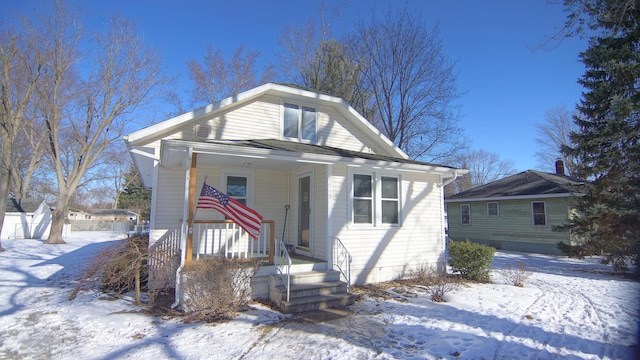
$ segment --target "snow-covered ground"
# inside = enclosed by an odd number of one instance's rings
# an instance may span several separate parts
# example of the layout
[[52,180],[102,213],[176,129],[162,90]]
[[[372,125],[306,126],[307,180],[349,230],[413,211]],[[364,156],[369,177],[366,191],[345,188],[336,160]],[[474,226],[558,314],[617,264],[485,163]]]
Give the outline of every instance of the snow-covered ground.
[[[464,286],[446,295],[447,303],[432,303],[428,294],[411,287],[393,288],[391,300],[364,297],[351,307],[349,315],[316,314],[285,316],[259,304],[232,321],[214,324],[196,323],[185,324],[179,319],[156,318],[140,313],[130,298],[115,300],[96,291],[81,292],[73,301],[69,298],[79,273],[94,253],[123,235],[112,233],[73,233],[67,244],[51,246],[36,240],[3,240],[2,245],[7,251],[0,254],[0,359],[268,359],[620,359],[635,359],[640,311],[639,305],[640,283],[608,274],[609,268],[598,264],[597,259],[575,260],[559,257],[498,252],[494,260],[493,283]],[[523,260],[532,272],[523,289],[508,285],[499,274],[499,269],[514,265]]]

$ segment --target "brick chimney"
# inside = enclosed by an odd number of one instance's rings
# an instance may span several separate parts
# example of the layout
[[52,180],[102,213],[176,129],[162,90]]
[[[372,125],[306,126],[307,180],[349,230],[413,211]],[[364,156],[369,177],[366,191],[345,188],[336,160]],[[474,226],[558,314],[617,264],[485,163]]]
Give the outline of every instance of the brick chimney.
[[555,163],[555,171],[557,175],[565,175],[565,172],[564,163],[562,159],[558,158]]

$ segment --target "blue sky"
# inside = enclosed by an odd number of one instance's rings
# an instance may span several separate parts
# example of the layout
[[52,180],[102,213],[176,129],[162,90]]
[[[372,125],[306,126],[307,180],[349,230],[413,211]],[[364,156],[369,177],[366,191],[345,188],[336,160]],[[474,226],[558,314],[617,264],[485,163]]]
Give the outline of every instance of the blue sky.
[[[389,6],[408,6],[412,11],[421,12],[430,27],[439,23],[442,42],[450,59],[457,62],[458,88],[464,94],[458,101],[462,115],[461,124],[470,140],[470,148],[496,152],[501,158],[514,161],[517,171],[538,168],[535,156],[535,123],[543,121],[545,112],[557,106],[563,106],[572,109],[579,100],[582,90],[577,81],[585,70],[578,56],[587,46],[587,41],[571,37],[549,50],[536,49],[562,25],[566,16],[560,4],[549,5],[546,0],[497,0],[475,1],[470,0],[430,1],[346,0],[333,29],[338,35],[347,30],[360,19],[369,19],[374,8],[379,12],[387,10]],[[248,49],[260,51],[265,61],[274,60],[276,52],[281,50],[277,41],[285,26],[303,24],[311,16],[319,17],[319,2],[298,0],[209,1],[201,0],[106,0],[102,1],[70,0],[86,9],[89,27],[98,27],[107,22],[107,16],[117,13],[136,20],[147,44],[161,51],[167,71],[178,78],[178,86],[188,86],[186,62],[191,59],[201,60],[208,44],[228,55],[240,44],[245,44]],[[10,14],[14,11],[27,12],[42,4],[41,0],[0,0],[0,14]],[[328,9],[339,1],[327,0]],[[551,166],[540,170],[554,171]]]

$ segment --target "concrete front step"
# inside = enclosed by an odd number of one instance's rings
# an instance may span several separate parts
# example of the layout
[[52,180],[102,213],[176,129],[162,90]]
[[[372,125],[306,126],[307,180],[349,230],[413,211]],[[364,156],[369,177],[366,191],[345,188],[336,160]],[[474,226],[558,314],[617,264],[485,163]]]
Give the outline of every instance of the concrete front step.
[[353,304],[355,300],[355,296],[352,294],[333,294],[329,295],[320,295],[308,297],[294,298],[290,299],[290,301],[281,301],[279,305],[282,312],[286,314],[310,311],[321,309],[334,308],[343,308]]
[[289,301],[287,301],[286,276],[280,275],[271,276],[269,283],[269,298],[278,305],[283,313],[291,313],[330,308],[340,308],[353,304],[355,297],[347,292],[348,287],[345,282],[340,281],[340,273],[332,270],[325,270],[291,274],[291,285],[289,297]]
[[[323,270],[319,271],[313,271],[294,273],[290,274],[290,279],[291,285],[325,282],[340,281],[340,272],[333,270]],[[275,275],[271,277],[275,282],[275,286],[284,286],[286,282],[286,275]]]
[[[345,282],[337,281],[332,281],[330,282],[323,282],[304,284],[295,284],[291,286],[289,298],[295,298],[321,295],[336,294],[347,294],[347,285]],[[286,300],[286,295],[287,291],[286,286],[277,286],[271,290],[275,292],[271,299]]]

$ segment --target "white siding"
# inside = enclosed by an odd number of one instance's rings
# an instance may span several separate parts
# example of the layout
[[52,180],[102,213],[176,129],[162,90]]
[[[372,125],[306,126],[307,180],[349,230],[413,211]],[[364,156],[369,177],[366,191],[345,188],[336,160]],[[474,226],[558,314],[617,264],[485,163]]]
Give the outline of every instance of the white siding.
[[[179,130],[165,139],[197,139],[194,129],[199,126],[202,132],[208,134],[207,139],[243,140],[248,139],[281,139],[281,102],[289,100],[271,96],[264,96],[239,108],[229,110],[221,115],[202,119],[195,122],[188,122]],[[363,136],[352,124],[348,122],[337,112],[332,108],[322,106],[318,108],[318,145],[330,146],[355,151],[370,152],[370,148],[360,140]],[[313,107],[313,103],[302,103]],[[292,99],[292,103],[301,103]]]
[[180,167],[168,168],[160,167],[158,170],[158,176],[156,188],[152,190],[152,196],[156,198],[156,208],[151,210],[151,215],[154,219],[155,229],[173,230],[180,227],[182,223],[184,198],[185,169]]
[[348,217],[349,193],[346,169],[335,167],[333,171],[332,187],[333,191],[332,197],[336,199],[332,212],[334,233],[339,237],[353,257],[351,278],[353,284],[360,284],[392,280],[405,276],[419,264],[438,265],[438,261],[443,261],[443,239],[441,218],[442,214],[442,190],[434,184],[438,181],[438,177],[412,173],[402,173],[402,208],[403,222],[401,227],[377,227],[365,228],[350,226]]

